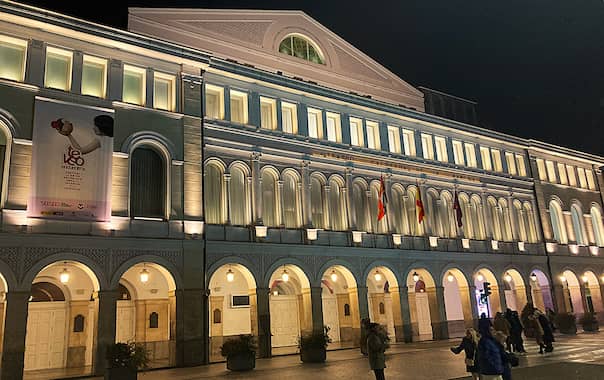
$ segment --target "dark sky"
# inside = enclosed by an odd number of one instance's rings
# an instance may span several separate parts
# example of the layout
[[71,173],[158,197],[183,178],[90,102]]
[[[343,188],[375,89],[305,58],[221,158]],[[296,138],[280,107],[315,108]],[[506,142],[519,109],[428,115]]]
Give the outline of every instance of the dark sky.
[[301,9],[414,86],[425,86],[477,101],[481,126],[523,137],[537,139],[597,154],[604,155],[604,0],[389,0],[385,1],[351,0],[221,0],[177,0],[123,1],[118,3],[81,1],[75,5],[69,1],[43,0],[21,0],[27,3],[119,28],[127,28],[127,6],[150,7],[247,8],[262,9]]

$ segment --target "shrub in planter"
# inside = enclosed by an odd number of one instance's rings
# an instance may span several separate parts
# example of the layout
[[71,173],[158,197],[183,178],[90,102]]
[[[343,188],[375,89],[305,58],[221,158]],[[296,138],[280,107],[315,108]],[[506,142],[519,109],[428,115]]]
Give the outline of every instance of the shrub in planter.
[[322,333],[318,331],[303,335],[298,340],[298,345],[300,352],[301,361],[305,363],[323,363],[326,359],[326,348],[332,341],[328,334],[330,329],[328,326],[324,326]]
[[240,335],[237,337],[228,339],[221,347],[221,355],[226,358],[227,364],[227,369],[234,371],[247,371],[255,368],[256,350],[257,348],[254,336],[250,335]]
[[533,328],[531,327],[532,325],[533,324],[529,322],[529,316],[534,314],[535,309],[532,304],[528,303],[527,303],[521,312],[520,317],[522,324],[524,328],[524,333],[527,338],[533,338],[535,337],[535,333]]
[[148,352],[143,344],[131,342],[129,343],[118,343],[108,346],[106,356],[108,368],[105,374],[105,380],[137,380],[137,371],[148,367],[149,359]]
[[598,331],[599,329],[599,323],[596,317],[595,313],[587,312],[580,318],[579,323],[581,324],[584,331],[589,332]]
[[572,335],[576,334],[577,330],[576,325],[576,316],[571,313],[565,313],[561,312],[556,315],[555,319],[555,323],[558,328],[562,334],[568,334]]

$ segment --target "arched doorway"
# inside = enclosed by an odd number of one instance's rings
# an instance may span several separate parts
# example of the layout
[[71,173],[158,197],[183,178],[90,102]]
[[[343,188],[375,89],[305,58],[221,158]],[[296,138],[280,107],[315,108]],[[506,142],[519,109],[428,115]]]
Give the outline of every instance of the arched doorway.
[[503,278],[504,292],[507,308],[520,313],[527,303],[527,295],[524,281],[518,271],[514,269],[509,269],[504,273]]
[[281,266],[272,273],[269,282],[270,293],[269,302],[272,355],[288,354],[297,352],[297,340],[301,334],[312,331],[312,310],[310,290],[310,283],[306,275],[298,266],[288,264]]
[[[488,317],[493,318],[496,312],[502,312],[498,282],[494,274],[488,268],[480,268],[475,272],[474,279],[476,290],[475,298],[476,297],[477,313],[480,317],[483,313]],[[485,283],[488,283],[491,290],[491,296],[485,297],[484,291]]]
[[162,266],[151,262],[142,262],[134,265],[124,272],[119,281],[120,298],[117,302],[116,335],[116,342],[135,342],[144,344],[149,354],[150,360],[150,367],[155,368],[175,365],[176,313],[175,281],[169,271]]
[[436,295],[436,285],[430,273],[426,269],[416,268],[409,271],[406,281],[408,288],[408,298],[413,335],[413,339],[417,341],[422,341],[436,339],[438,338],[438,332],[436,335],[434,325],[447,322],[440,319],[438,301]]
[[341,265],[334,265],[325,271],[321,280],[322,292],[323,323],[330,328],[329,336],[333,340],[329,347],[335,349],[345,347],[353,347],[358,345],[360,333],[360,318],[358,301],[357,284],[355,278],[349,270]]
[[531,272],[530,278],[530,282],[532,298],[534,307],[544,312],[548,309],[554,310],[553,302],[550,285],[547,276],[540,270],[536,269]]
[[579,281],[577,277],[573,272],[569,270],[565,270],[560,278],[563,288],[563,301],[566,311],[573,313],[578,316],[578,317],[584,313],[583,303],[581,294],[581,290]]
[[591,271],[587,271],[582,275],[581,279],[584,288],[586,312],[596,313],[600,314],[603,310],[602,298],[600,289],[600,285],[598,279],[595,274]]
[[463,337],[465,334],[465,329],[473,326],[473,316],[468,283],[463,273],[459,269],[451,268],[444,275],[442,279],[444,290],[445,305],[447,320],[449,338],[458,337]]
[[[402,323],[399,290],[399,284],[393,272],[388,268],[384,266],[378,266],[370,270],[367,278],[367,282],[368,294],[367,292],[369,317],[371,321],[385,326],[390,337],[396,337],[392,340],[398,341],[402,339]],[[397,326],[401,326],[400,330]]]
[[210,362],[225,360],[220,354],[220,348],[224,341],[242,334],[258,335],[256,287],[256,282],[252,274],[245,266],[233,263],[221,266],[212,275],[210,279],[209,317],[210,329]]
[[[99,290],[99,283],[97,278],[87,266],[75,261],[65,261],[48,265],[37,274],[32,283],[28,309],[24,362],[24,369],[30,376],[35,375],[30,371],[57,371],[58,375],[66,368],[77,368],[76,373],[81,374],[89,373],[92,369],[93,351],[97,319],[97,305],[95,301]],[[45,372],[51,376],[51,372]]]

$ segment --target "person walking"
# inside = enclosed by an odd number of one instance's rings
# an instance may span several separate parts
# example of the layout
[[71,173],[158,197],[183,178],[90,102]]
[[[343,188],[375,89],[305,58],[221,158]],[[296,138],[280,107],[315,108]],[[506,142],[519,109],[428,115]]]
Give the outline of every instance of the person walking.
[[504,368],[502,376],[503,380],[512,380],[512,364],[510,360],[510,355],[514,355],[513,354],[506,352],[505,346],[509,338],[501,331],[496,331],[495,336],[495,340],[497,341],[500,352],[501,358]]
[[467,372],[471,373],[472,380],[479,380],[480,376],[476,359],[478,342],[478,336],[476,331],[472,328],[466,329],[466,334],[458,347],[451,347],[452,352],[457,355],[463,351],[465,354],[465,360],[466,368]]
[[387,345],[379,330],[379,324],[375,323],[370,323],[367,335],[367,348],[370,367],[374,372],[376,380],[385,380],[384,369],[386,368],[385,361],[385,352]]
[[483,324],[479,332],[481,336],[478,344],[477,357],[479,371],[481,380],[503,380],[502,376],[504,372],[504,365],[502,359],[501,351],[497,342],[493,336],[494,329],[486,324]]
[[496,331],[501,332],[506,336],[506,350],[510,351],[511,347],[510,346],[510,340],[511,342],[510,335],[511,325],[501,312],[497,312],[494,320],[493,325]]
[[542,328],[543,334],[543,343],[545,351],[549,353],[553,351],[553,345],[554,339],[553,332],[553,328],[548,318],[544,313],[537,309],[535,313],[538,322]]
[[534,313],[530,315],[529,314],[528,318],[530,325],[530,326],[534,331],[536,343],[539,345],[540,349],[539,354],[543,354],[544,345],[543,334],[544,336],[544,331],[539,321],[537,316]]
[[513,351],[520,353],[526,353],[523,344],[522,331],[523,333],[523,327],[517,312],[507,308],[505,316],[510,324],[510,339]]

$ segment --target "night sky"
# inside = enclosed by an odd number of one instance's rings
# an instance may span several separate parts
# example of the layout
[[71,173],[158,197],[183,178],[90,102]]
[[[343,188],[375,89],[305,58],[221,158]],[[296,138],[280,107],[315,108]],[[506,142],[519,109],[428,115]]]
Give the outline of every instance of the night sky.
[[247,8],[256,9],[301,9],[414,86],[424,86],[469,99],[477,101],[480,125],[517,136],[536,139],[597,154],[604,155],[604,0],[398,0],[378,1],[356,0],[255,0],[189,1],[185,0],[123,1],[118,3],[81,1],[75,7],[72,2],[51,0],[42,1],[22,0],[27,3],[100,23],[125,29],[127,25],[127,6],[148,7]]

